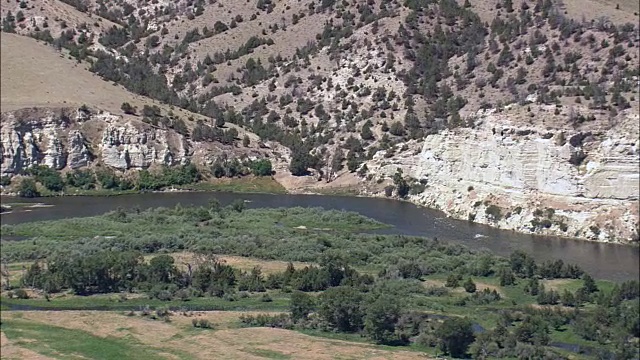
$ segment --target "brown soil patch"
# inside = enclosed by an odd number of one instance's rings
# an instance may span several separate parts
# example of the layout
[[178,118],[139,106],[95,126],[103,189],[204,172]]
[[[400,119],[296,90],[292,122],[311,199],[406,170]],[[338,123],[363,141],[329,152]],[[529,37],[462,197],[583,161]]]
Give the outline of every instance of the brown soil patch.
[[[160,321],[149,320],[139,316],[135,317],[128,317],[120,313],[91,311],[27,311],[22,313],[24,319],[28,319],[33,321],[70,329],[81,330],[100,337],[122,337],[128,333],[139,339],[143,343],[148,344],[161,343],[176,335],[181,330],[171,324]],[[121,330],[126,328],[126,332]]]
[[[505,294],[502,292],[501,287],[485,283],[474,281],[477,291],[482,291],[485,289],[494,290],[499,293],[501,297],[505,298]],[[422,281],[423,287],[445,287],[445,281],[431,279],[426,280]],[[465,293],[464,287],[460,286],[452,290],[452,292],[459,293]]]
[[[287,269],[288,262],[273,260],[267,260],[245,257],[237,256],[219,255],[217,258],[227,264],[236,268],[246,271],[252,270],[255,266],[259,266],[265,275],[281,272]],[[175,259],[177,265],[186,267],[188,263],[194,264],[194,254],[189,252],[182,252],[178,253],[169,254]],[[299,269],[311,265],[310,263],[300,262],[292,262],[295,268]],[[149,259],[156,255],[148,256],[145,258]]]
[[552,279],[550,280],[542,280],[541,282],[547,290],[548,290],[552,289],[557,291],[564,288],[569,284],[575,280],[569,279]]
[[425,279],[427,280],[422,281],[423,286],[428,287],[443,287],[445,283],[444,281],[429,279]]

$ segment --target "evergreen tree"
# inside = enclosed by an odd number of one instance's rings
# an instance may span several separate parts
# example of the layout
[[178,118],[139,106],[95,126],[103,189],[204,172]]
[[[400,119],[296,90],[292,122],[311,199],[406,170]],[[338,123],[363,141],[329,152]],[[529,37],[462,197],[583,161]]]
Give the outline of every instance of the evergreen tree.
[[471,278],[468,278],[463,285],[464,288],[466,292],[471,293],[475,293],[476,291],[476,286],[474,282],[473,282]]
[[366,141],[367,140],[373,140],[374,138],[373,132],[371,130],[372,124],[370,120],[367,120],[363,126],[361,132],[361,138]]
[[366,313],[364,320],[364,331],[370,339],[379,344],[391,344],[398,340],[395,330],[401,312],[398,300],[390,295],[385,294],[377,298],[374,302],[367,306]]
[[299,291],[292,292],[290,303],[290,310],[293,321],[305,320],[312,311],[314,311],[315,306],[315,302],[313,298],[309,295],[303,292]]
[[436,335],[439,340],[439,346],[442,351],[454,357],[464,357],[469,347],[475,338],[473,334],[471,321],[469,319],[465,318],[452,317],[445,320],[436,331]]

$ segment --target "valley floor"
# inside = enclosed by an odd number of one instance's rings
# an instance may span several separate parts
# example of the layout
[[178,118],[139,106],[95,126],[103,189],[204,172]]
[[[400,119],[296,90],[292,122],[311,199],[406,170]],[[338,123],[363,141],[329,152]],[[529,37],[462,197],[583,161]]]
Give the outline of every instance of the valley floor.
[[[80,311],[30,311],[6,312],[2,312],[1,350],[3,359],[46,359],[72,355],[88,358],[135,359],[300,359],[426,359],[425,354],[356,342],[316,337],[289,330],[269,328],[239,328],[239,319],[243,312],[194,312],[174,313],[168,322],[136,314],[131,316],[118,312]],[[207,319],[214,324],[213,329],[197,329],[192,326],[192,319]]]

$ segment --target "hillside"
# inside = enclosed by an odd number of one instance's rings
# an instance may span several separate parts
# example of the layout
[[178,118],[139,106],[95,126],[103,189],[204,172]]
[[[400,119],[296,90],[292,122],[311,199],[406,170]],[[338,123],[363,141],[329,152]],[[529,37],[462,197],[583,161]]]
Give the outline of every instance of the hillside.
[[[238,129],[237,144],[247,133],[247,143],[272,154],[276,169],[275,178],[292,192],[351,190],[375,196],[395,196],[444,210],[449,215],[519,231],[552,234],[603,241],[632,242],[638,241],[638,121],[640,61],[639,9],[636,2],[487,0],[338,1],[183,1],[153,4],[143,1],[104,2],[83,0],[59,2],[49,1],[3,8],[3,31],[35,37],[69,53],[84,69],[72,80],[51,78],[53,84],[68,84],[74,90],[102,78],[94,93],[82,91],[70,98],[117,112],[126,98],[115,93],[124,89],[203,116],[203,124],[187,123],[186,141],[206,142],[217,138],[214,124]],[[63,88],[53,94],[37,94],[31,97],[57,103],[68,101]],[[217,158],[194,156],[195,161],[210,166]],[[224,158],[245,156],[230,148]],[[55,52],[38,45],[46,53],[59,60]],[[30,92],[28,85],[11,96]],[[27,71],[30,84],[37,71]],[[481,148],[474,158],[464,156]],[[39,22],[51,18],[46,29]],[[144,122],[159,123],[145,115]]]
[[152,100],[129,92],[121,86],[111,84],[102,80],[97,76],[88,71],[85,64],[79,63],[63,53],[57,52],[53,48],[35,40],[25,37],[3,32],[0,38],[1,50],[1,70],[2,74],[1,89],[1,108],[3,112],[29,107],[79,107],[84,104],[95,106],[114,113],[122,113],[120,107],[123,102],[128,102],[140,108],[157,103]]
[[[238,155],[272,156],[269,151],[259,150],[256,144],[235,151],[230,143],[216,142],[191,144],[185,136],[198,121],[209,119],[201,115],[167,105],[146,97],[129,92],[124,87],[104,81],[87,70],[87,64],[78,62],[64,52],[57,52],[52,48],[30,38],[3,32],[0,38],[2,75],[1,88],[3,172],[17,173],[35,164],[43,164],[58,170],[70,170],[103,164],[121,171],[144,169],[154,164],[176,165],[185,163],[191,157],[205,164],[210,156],[228,152]],[[168,126],[162,129],[144,121],[141,112],[145,108],[157,108],[159,121],[167,121]],[[233,129],[239,137],[246,135],[256,141],[256,136],[229,123],[226,130]],[[137,114],[125,113],[121,107],[124,102],[138,110]]]

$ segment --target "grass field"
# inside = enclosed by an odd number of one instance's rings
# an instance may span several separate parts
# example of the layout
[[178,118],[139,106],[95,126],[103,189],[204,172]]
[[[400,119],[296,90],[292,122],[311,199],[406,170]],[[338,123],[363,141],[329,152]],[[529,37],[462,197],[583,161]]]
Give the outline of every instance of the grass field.
[[205,182],[203,182],[181,186],[177,186],[177,188],[182,189],[202,191],[218,191],[231,192],[254,193],[263,193],[280,194],[288,192],[283,186],[271,177],[245,177],[230,179],[215,179]]
[[[82,239],[89,239],[99,246],[122,246],[128,243],[132,246],[139,247],[133,243],[156,243],[166,241],[174,245],[165,248],[193,248],[197,246],[214,246],[217,254],[251,256],[270,259],[278,258],[277,254],[289,253],[292,248],[296,254],[279,260],[307,261],[311,258],[307,251],[319,251],[311,237],[332,239],[331,233],[338,232],[346,233],[363,231],[387,227],[385,225],[352,213],[333,211],[326,212],[319,209],[290,208],[286,209],[247,209],[241,213],[234,211],[226,211],[206,221],[200,220],[194,209],[182,210],[177,209],[160,209],[158,215],[147,211],[137,214],[129,214],[126,221],[120,221],[109,215],[7,226],[1,228],[2,235],[15,235],[38,238],[37,242],[25,241],[3,243],[3,254],[7,257],[15,260],[31,258],[37,253],[43,254],[66,249],[72,244],[88,244]],[[242,244],[248,242],[260,241],[259,249],[254,245]],[[296,244],[302,240],[305,244]],[[252,254],[256,249],[260,252]]]
[[[422,359],[429,358],[422,353],[379,346],[353,341],[314,336],[288,330],[265,328],[241,328],[238,319],[242,312],[205,312],[173,313],[168,323],[139,315],[130,316],[117,312],[68,311],[62,312],[25,312],[2,312],[2,359],[70,358],[113,359],[332,359]],[[190,322],[195,318],[205,318],[214,324],[212,329],[195,329]]]

